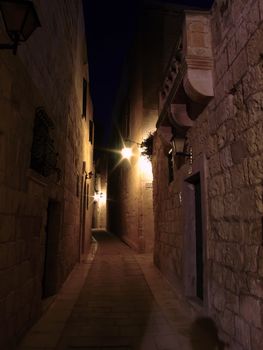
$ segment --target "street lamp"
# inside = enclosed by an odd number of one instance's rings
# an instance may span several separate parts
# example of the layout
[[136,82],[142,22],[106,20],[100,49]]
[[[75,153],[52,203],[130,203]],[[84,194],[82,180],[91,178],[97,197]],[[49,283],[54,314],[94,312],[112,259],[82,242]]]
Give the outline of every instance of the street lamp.
[[94,202],[98,202],[105,203],[106,201],[106,195],[105,193],[96,191],[94,195]]
[[131,158],[133,154],[132,149],[127,147],[123,147],[121,151],[122,157],[125,159],[131,160],[129,159]]
[[[126,145],[124,145],[124,146],[121,151],[121,152],[123,159],[126,159],[131,160],[129,159],[133,156],[133,152],[131,147],[126,147]],[[141,144],[135,141],[129,139],[125,139],[124,142],[129,144],[131,143],[135,144],[140,147],[141,145]]]
[[27,0],[0,0],[0,8],[7,33],[9,37],[13,42],[9,44],[0,44],[0,49],[9,49],[13,50],[13,54],[16,54],[19,42],[23,42],[27,40],[36,28],[40,26],[40,22],[36,11],[34,6],[32,2]]

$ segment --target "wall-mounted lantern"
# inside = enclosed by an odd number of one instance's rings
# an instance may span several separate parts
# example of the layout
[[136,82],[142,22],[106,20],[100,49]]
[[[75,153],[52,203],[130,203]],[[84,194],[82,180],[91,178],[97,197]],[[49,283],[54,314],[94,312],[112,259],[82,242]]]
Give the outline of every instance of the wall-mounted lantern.
[[87,179],[91,179],[94,175],[94,174],[91,170],[88,174],[87,172],[85,178]]
[[132,158],[133,153],[131,148],[127,147],[123,147],[121,151],[121,154],[123,159],[127,159],[130,160],[131,156]]
[[154,133],[152,133],[150,132],[146,138],[145,137],[141,143],[129,139],[125,139],[125,144],[121,151],[121,152],[123,159],[127,159],[129,160],[132,156],[133,155],[132,148],[130,147],[125,146],[130,143],[136,144],[140,151],[141,155],[146,157],[151,161],[153,150],[153,141]]
[[189,159],[189,169],[188,173],[190,174],[192,173],[193,155],[193,151],[191,146],[190,146],[188,151],[185,152],[184,149],[185,142],[185,138],[178,137],[174,137],[172,140],[172,149],[175,156],[184,157]]
[[135,144],[140,147],[141,145],[141,144],[135,141],[129,139],[125,139],[124,141],[125,143],[121,151],[121,154],[123,159],[127,159],[130,160],[130,159],[133,155],[132,147],[127,147],[127,145],[131,143]]
[[41,25],[36,11],[34,6],[32,2],[27,0],[0,0],[0,8],[7,33],[9,37],[13,42],[9,44],[0,44],[0,49],[9,49],[13,50],[13,54],[16,54],[19,42],[22,42],[27,40],[37,27]]
[[94,202],[97,202],[102,203],[106,202],[106,195],[102,192],[95,191],[94,198]]
[[172,140],[172,144],[174,153],[176,156],[180,156],[189,157],[189,158],[193,156],[192,151],[192,147],[189,147],[189,151],[187,152],[184,151],[185,139],[186,138],[182,138],[174,137]]

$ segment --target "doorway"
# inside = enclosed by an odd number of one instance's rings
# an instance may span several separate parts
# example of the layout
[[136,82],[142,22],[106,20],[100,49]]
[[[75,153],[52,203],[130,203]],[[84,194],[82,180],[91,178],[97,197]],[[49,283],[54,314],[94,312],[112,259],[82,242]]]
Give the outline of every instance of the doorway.
[[80,212],[80,243],[79,248],[80,260],[81,262],[81,258],[85,251],[85,242],[86,222],[86,215],[87,195],[87,179],[85,173],[84,173],[82,177],[81,189],[81,193]]
[[49,297],[53,295],[57,292],[58,286],[58,260],[59,240],[61,221],[61,206],[60,202],[50,200],[48,203],[47,216],[46,231],[45,248],[44,263],[44,267],[42,283],[42,298],[44,299]]
[[194,184],[193,182],[195,197],[195,223],[196,255],[196,295],[199,299],[203,300],[203,242],[202,219],[202,213],[201,192],[200,175],[198,174],[196,178]]
[[183,196],[184,230],[184,283],[186,296],[202,304],[208,305],[207,280],[206,276],[207,274],[207,266],[206,262],[207,258],[206,250],[207,218],[206,183],[206,178],[204,168],[204,163],[200,162],[199,166],[191,176],[186,178],[183,184]]

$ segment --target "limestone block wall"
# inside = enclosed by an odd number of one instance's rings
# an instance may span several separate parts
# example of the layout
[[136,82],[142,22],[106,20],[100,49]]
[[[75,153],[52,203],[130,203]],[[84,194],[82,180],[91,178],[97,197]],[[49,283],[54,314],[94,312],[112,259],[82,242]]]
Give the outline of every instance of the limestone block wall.
[[94,197],[93,212],[93,217],[92,228],[95,229],[107,230],[108,228],[108,210],[107,212],[108,207],[107,200],[108,200],[107,189],[107,163],[103,157],[104,163],[98,165],[96,171],[95,188],[97,193],[97,197],[95,199]]
[[[116,109],[117,123],[123,139],[127,138],[138,143],[142,142],[150,133],[155,131],[155,127],[158,116],[158,98],[160,81],[170,53],[173,47],[173,31],[181,20],[181,13],[177,12],[177,7],[166,5],[154,4],[146,7],[141,25],[138,30],[128,63],[127,76],[123,76],[124,84],[122,91],[127,91],[118,102],[120,107]],[[111,199],[110,206],[110,212],[115,213],[109,217],[114,218],[116,223],[115,230],[130,246],[139,251],[152,251],[154,239],[153,204],[152,175],[151,164],[140,157],[139,149],[136,144],[127,142],[127,147],[132,147],[134,154],[130,161],[124,160],[119,165],[109,176]],[[118,146],[122,148],[122,141]],[[127,132],[127,123],[130,125]]]
[[[43,281],[48,257],[52,252],[48,250],[53,249],[52,271],[52,291],[57,291],[65,280],[80,256],[81,247],[80,228],[80,197],[83,174],[83,161],[85,161],[87,172],[92,165],[92,146],[88,140],[88,123],[92,116],[92,105],[89,99],[86,120],[82,116],[82,89],[83,77],[88,80],[84,23],[81,1],[47,1],[40,0],[34,2],[42,26],[33,33],[29,40],[21,45],[15,57],[11,52],[1,50],[0,55],[0,271],[0,345],[6,349],[12,349],[28,327],[39,317],[43,309],[42,301],[44,297],[43,289],[47,288]],[[43,177],[30,168],[31,148],[36,107],[43,107],[55,125],[52,134],[55,149],[58,153],[58,167],[61,171],[61,179],[55,173],[48,177]],[[87,250],[90,234],[91,218],[87,214],[85,240]],[[55,240],[54,249],[47,244],[47,234],[48,229]]]
[[175,285],[180,287],[181,283],[177,282],[182,280],[182,260],[183,242],[182,219],[182,209],[179,200],[180,184],[178,175],[173,182],[169,183],[168,165],[168,161],[163,149],[162,143],[159,136],[157,134],[154,141],[153,170],[153,199],[154,217],[155,233],[154,256],[154,262],[160,269]]
[[[206,184],[207,188],[208,220],[205,238],[206,258],[204,262],[207,273],[206,287],[208,291],[207,300],[203,311],[213,316],[231,344],[231,349],[254,350],[261,348],[263,337],[262,312],[263,290],[262,264],[263,259],[262,246],[262,119],[263,84],[262,55],[263,5],[261,0],[250,0],[245,2],[240,0],[214,2],[211,18],[214,64],[214,97],[189,130],[187,135],[189,144],[193,147],[194,161],[201,155],[205,155],[208,176]],[[184,220],[180,198],[183,187],[183,180],[187,171],[186,165],[174,171],[174,181],[168,185],[167,160],[160,138],[156,135],[154,163],[154,191],[156,239],[155,250],[155,262],[173,283],[179,282],[183,293],[185,293],[184,279],[185,249],[183,245],[183,238],[185,233]]]

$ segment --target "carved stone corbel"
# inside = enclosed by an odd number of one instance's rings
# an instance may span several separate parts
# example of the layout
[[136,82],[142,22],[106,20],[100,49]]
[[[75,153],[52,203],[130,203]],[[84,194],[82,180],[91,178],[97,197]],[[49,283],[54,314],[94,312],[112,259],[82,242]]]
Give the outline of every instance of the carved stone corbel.
[[213,64],[211,40],[210,17],[209,13],[201,12],[196,12],[186,11],[185,18],[183,45],[185,65],[186,65],[186,73],[183,79],[184,90],[191,100],[198,103],[205,104],[214,96],[213,81]]
[[189,118],[186,107],[186,104],[171,104],[170,109],[169,119],[171,123],[174,127],[182,127],[187,129],[193,126],[194,124],[194,122]]

